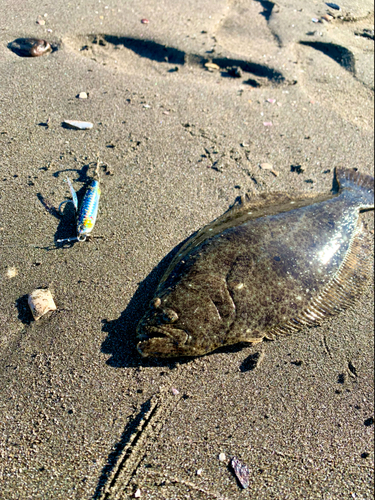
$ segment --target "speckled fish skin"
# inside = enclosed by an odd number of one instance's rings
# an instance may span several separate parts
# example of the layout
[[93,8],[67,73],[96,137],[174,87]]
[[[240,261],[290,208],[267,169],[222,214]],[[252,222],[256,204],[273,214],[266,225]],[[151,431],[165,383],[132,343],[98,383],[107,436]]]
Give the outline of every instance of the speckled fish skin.
[[240,342],[257,342],[297,331],[307,325],[319,324],[324,318],[351,305],[363,288],[371,263],[370,254],[360,216],[360,211],[374,208],[374,179],[350,169],[336,169],[336,192],[323,195],[301,195],[273,194],[242,201],[220,217],[190,237],[173,260],[162,279],[148,310],[137,326],[139,342],[137,347],[142,356],[170,357],[203,355],[219,347]]

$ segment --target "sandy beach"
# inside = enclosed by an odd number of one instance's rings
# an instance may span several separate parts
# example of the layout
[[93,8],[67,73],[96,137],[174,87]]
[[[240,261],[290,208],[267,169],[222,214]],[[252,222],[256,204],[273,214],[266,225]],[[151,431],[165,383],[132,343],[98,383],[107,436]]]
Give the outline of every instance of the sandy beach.
[[[355,306],[318,326],[276,341],[229,347],[200,358],[173,360],[142,359],[136,349],[135,327],[147,308],[159,280],[179,246],[192,233],[224,212],[241,195],[277,191],[329,192],[335,167],[346,166],[373,175],[374,107],[374,7],[369,0],[339,0],[340,11],[320,1],[207,0],[122,2],[118,0],[34,3],[4,1],[0,19],[0,146],[0,498],[4,500],[131,499],[152,500],[325,499],[373,499],[374,433],[374,388],[373,277]],[[66,176],[81,195],[92,175],[99,155],[102,193],[93,241],[60,245],[55,240],[75,236],[74,212],[68,203],[61,218],[56,209],[62,201],[70,197]],[[26,295],[38,287],[50,288],[58,309],[33,322]],[[11,42],[24,36],[47,39],[55,50],[37,58],[21,57],[8,48]],[[229,464],[233,455],[250,468],[249,488],[242,489]],[[91,130],[74,130],[61,125],[65,119],[92,122]],[[362,214],[370,245],[374,234],[373,211]],[[87,99],[76,97],[86,91]]]

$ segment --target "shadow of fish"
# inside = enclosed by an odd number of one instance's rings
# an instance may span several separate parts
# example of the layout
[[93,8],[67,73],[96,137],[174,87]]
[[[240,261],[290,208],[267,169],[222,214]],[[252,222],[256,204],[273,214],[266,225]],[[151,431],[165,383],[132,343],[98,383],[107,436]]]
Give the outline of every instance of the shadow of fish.
[[307,325],[315,325],[328,316],[351,305],[365,283],[371,261],[359,211],[374,208],[374,178],[352,170],[340,168],[336,170],[336,191],[328,194],[292,196],[278,193],[243,199],[220,217],[191,236],[171,263],[163,277],[148,310],[137,326],[139,342],[137,347],[142,356],[169,357],[203,355],[219,347],[240,342],[256,342],[297,331]]

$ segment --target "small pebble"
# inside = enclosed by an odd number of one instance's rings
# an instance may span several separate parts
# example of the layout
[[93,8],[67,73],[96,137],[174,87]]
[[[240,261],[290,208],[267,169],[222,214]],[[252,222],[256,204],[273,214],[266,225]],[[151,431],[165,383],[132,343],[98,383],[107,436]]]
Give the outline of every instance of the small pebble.
[[295,173],[300,174],[304,172],[304,170],[302,166],[300,165],[291,165],[291,172],[297,172]]
[[203,471],[203,469],[199,469],[196,471],[196,475],[201,476]]
[[149,20],[144,18],[144,19],[141,20],[141,23],[144,24],[149,24]]
[[319,21],[320,20],[316,18],[312,18],[312,22],[314,23],[318,23]]
[[326,14],[320,17],[322,18],[322,19],[328,22],[330,22],[334,19],[333,16],[329,15],[330,14]]
[[33,38],[19,38],[8,44],[8,48],[19,56],[24,57],[38,57],[48,53],[52,51],[51,45],[45,40]]
[[273,125],[272,122],[264,122],[263,125],[267,127],[269,127]]
[[63,123],[69,127],[74,129],[85,130],[93,128],[93,124],[91,122],[87,122],[71,120],[64,120]]
[[9,269],[8,267],[6,274],[9,279],[13,278],[18,275],[18,270],[14,267],[10,267]]
[[270,98],[266,100],[268,102],[272,104],[276,103],[276,99]]
[[261,169],[266,170],[271,170],[273,169],[273,165],[268,163],[263,163],[259,165]]
[[50,311],[53,311],[57,309],[51,293],[49,289],[37,289],[28,295],[28,304],[30,308],[33,315],[35,321],[39,320],[45,314]]
[[138,488],[134,494],[134,498],[140,498],[141,496],[141,490],[139,489]]
[[240,78],[244,75],[243,74],[241,67],[235,66],[231,67],[228,67],[227,70],[228,74],[233,77],[236,78]]
[[210,62],[206,62],[204,66],[210,71],[216,70],[220,70],[220,66],[217,65],[217,64]]
[[173,395],[178,395],[179,393],[179,391],[175,388],[171,388],[171,391]]
[[226,456],[225,453],[220,453],[218,457],[219,461],[224,462],[226,460]]
[[88,94],[85,92],[80,92],[77,97],[77,98],[82,99],[86,99],[88,98]]

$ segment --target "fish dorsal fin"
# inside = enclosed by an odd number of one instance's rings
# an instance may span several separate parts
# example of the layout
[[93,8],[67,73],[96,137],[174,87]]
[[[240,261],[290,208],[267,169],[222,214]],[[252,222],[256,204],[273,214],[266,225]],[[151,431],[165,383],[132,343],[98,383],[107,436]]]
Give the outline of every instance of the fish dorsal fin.
[[277,336],[290,334],[300,330],[305,326],[311,326],[320,324],[324,318],[331,316],[342,310],[346,309],[352,305],[357,297],[363,290],[367,282],[372,261],[369,241],[363,229],[362,221],[359,221],[356,232],[346,256],[338,271],[320,293],[312,299],[307,307],[300,311],[297,315],[265,332],[265,337],[269,339],[275,339]]
[[235,202],[226,212],[210,223],[200,229],[188,238],[176,256],[174,257],[163,276],[159,285],[159,289],[165,281],[176,264],[186,256],[192,249],[225,230],[239,225],[245,222],[266,216],[274,215],[289,211],[313,204],[322,202],[334,198],[333,194],[314,194],[304,193],[293,195],[286,193],[264,193],[251,195],[251,197],[247,194],[238,198]]

